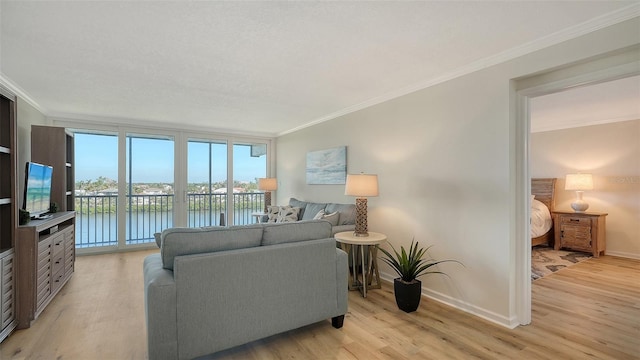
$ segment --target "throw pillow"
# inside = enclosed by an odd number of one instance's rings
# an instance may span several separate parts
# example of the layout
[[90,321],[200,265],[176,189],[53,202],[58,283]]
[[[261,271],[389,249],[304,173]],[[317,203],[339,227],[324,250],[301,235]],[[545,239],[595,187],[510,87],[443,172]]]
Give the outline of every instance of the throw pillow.
[[298,221],[298,216],[300,211],[300,207],[283,206],[285,207],[280,207],[276,222],[278,223],[289,222],[294,222]]
[[313,218],[313,220],[318,220],[322,219],[322,218],[325,214],[324,209],[321,210],[317,212],[317,213]]
[[295,198],[290,198],[289,203],[290,206],[294,207],[298,207],[300,208],[299,219],[300,221],[302,219],[307,203],[306,201],[302,201]]
[[354,204],[343,204],[331,203],[326,206],[325,211],[328,213],[336,212],[336,211],[340,214],[339,219],[339,225],[351,225],[355,224],[356,216],[356,209]]
[[326,221],[330,222],[332,226],[337,226],[339,221],[339,215],[341,215],[337,212],[335,212],[328,214],[324,214],[321,219]]
[[267,210],[267,214],[268,218],[267,222],[271,223],[275,223],[277,221],[278,215],[280,211],[280,206],[269,206]]

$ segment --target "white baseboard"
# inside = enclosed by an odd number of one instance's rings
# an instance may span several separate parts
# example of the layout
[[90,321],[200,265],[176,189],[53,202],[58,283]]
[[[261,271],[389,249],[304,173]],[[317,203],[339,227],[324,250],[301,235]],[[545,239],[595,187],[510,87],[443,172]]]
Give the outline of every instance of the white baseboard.
[[[441,293],[428,289],[422,288],[422,295],[439,302],[479,317],[499,325],[512,329],[517,328],[520,324],[515,316],[510,318],[485,309]],[[610,251],[606,251],[606,255],[640,260],[640,254],[624,252]],[[380,273],[381,279],[393,285],[393,279],[396,278],[384,273]]]
[[619,257],[634,259],[636,259],[640,260],[640,254],[634,253],[623,252],[613,251],[608,251],[608,250],[604,252],[607,255]]
[[[479,317],[491,322],[508,328],[513,329],[520,325],[515,316],[510,318],[501,315],[491,311],[481,308],[469,303],[432,290],[423,288],[422,291],[422,295],[439,302]],[[392,284],[393,286],[393,278],[387,274],[381,273],[380,275],[382,280]]]

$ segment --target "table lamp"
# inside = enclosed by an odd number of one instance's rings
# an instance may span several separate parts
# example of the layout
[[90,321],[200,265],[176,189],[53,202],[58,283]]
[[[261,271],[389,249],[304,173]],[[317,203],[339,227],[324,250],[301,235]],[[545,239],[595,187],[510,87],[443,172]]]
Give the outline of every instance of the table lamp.
[[593,190],[593,179],[591,174],[584,174],[578,173],[576,174],[567,174],[565,184],[565,190],[576,190],[576,201],[570,204],[572,208],[576,213],[581,213],[585,212],[590,205],[583,200],[583,194],[584,190]]
[[368,236],[367,213],[367,197],[372,196],[378,196],[378,182],[377,175],[367,174],[348,174],[346,180],[345,195],[354,196],[356,197],[356,215],[355,236],[360,236],[364,237]]
[[271,191],[277,190],[277,178],[258,178],[258,189],[263,190],[265,195],[264,208],[264,213],[268,213],[268,208],[271,204]]

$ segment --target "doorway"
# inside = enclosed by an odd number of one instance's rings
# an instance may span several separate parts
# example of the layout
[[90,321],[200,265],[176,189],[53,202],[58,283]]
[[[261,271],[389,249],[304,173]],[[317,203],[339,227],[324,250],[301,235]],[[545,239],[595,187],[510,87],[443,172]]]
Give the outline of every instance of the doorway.
[[530,210],[529,195],[531,190],[530,155],[531,113],[530,102],[532,98],[561,92],[573,88],[592,85],[633,76],[640,74],[640,61],[638,61],[638,49],[632,49],[624,53],[619,53],[562,69],[524,79],[515,80],[515,104],[516,113],[514,121],[515,141],[514,187],[515,245],[515,309],[517,321],[520,325],[528,325],[531,321],[531,244],[529,220],[530,216]]

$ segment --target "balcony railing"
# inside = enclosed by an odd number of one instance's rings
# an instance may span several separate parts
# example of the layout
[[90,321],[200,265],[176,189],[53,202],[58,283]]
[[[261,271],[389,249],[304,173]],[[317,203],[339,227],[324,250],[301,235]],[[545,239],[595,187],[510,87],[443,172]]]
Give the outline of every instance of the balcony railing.
[[[76,247],[114,246],[118,244],[117,236],[118,230],[118,214],[117,195],[113,194],[103,195],[75,195],[76,227]],[[173,213],[174,195],[170,194],[126,195],[126,245],[152,242],[156,233],[173,226]],[[207,194],[189,193],[187,197],[187,227],[222,226],[227,225],[227,194]],[[233,197],[234,211],[234,225],[250,224],[256,220],[251,213],[262,211],[264,207],[264,193],[234,193]]]

